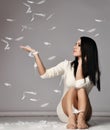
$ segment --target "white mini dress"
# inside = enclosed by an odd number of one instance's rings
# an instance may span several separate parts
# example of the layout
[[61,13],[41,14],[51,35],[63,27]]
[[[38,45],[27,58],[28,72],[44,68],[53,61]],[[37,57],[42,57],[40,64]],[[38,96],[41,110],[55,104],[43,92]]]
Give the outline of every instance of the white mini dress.
[[[88,76],[87,77],[83,79],[75,80],[74,73],[74,67],[71,67],[71,61],[65,60],[61,62],[55,66],[45,70],[47,71],[42,75],[41,76],[42,79],[49,78],[50,78],[61,75],[63,76],[63,80],[64,84],[63,94],[59,103],[57,107],[57,110],[56,110],[58,117],[62,122],[66,122],[67,124],[68,120],[68,116],[64,113],[62,106],[62,100],[64,96],[71,87],[73,87],[77,89],[81,88],[85,88],[87,92],[88,95],[89,93],[93,87],[94,86],[92,82],[90,80]],[[79,113],[80,111],[73,106],[72,105],[73,109],[73,113]]]

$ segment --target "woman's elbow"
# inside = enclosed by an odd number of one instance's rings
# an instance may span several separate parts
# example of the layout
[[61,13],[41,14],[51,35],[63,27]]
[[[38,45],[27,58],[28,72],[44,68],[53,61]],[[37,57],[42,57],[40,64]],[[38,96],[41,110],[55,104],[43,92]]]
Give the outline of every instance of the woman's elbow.
[[47,78],[46,77],[46,70],[45,72],[40,74],[40,77],[43,79]]

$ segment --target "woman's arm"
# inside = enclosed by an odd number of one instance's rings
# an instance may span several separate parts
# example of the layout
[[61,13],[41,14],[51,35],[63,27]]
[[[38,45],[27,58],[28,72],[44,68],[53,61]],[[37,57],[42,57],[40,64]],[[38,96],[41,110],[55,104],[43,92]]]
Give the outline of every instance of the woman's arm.
[[34,56],[37,66],[39,74],[42,75],[46,72],[46,70],[45,66],[44,66],[42,61],[37,51],[36,51],[29,46],[20,46],[20,48],[21,48],[27,51],[27,52],[31,52]]
[[89,87],[89,85],[92,85],[93,86],[89,78],[89,76],[88,76],[84,78],[82,72],[82,60],[83,59],[79,58],[78,63],[78,65],[76,73],[76,77],[75,86],[76,88]]
[[39,55],[40,54],[33,54],[36,62],[39,74],[41,75],[45,74],[46,70],[46,69]]
[[76,73],[76,80],[83,79],[82,68],[82,61],[81,57],[78,61],[78,65]]
[[37,64],[38,71],[41,77],[41,78],[45,79],[46,78],[50,78],[64,74],[65,68],[66,65],[67,67],[68,61],[66,60],[60,63],[55,66],[48,69],[46,69],[42,62],[42,60],[41,60],[39,55],[38,52],[31,48],[32,47],[26,46],[20,46],[20,48],[22,48],[27,51],[32,53],[34,56],[35,60]]

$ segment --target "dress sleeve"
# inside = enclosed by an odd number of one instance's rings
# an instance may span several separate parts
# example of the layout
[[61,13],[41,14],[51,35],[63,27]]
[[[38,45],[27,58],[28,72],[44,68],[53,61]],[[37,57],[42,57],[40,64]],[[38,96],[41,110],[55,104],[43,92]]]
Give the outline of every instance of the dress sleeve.
[[41,79],[50,78],[64,74],[66,65],[67,65],[68,61],[66,60],[64,60],[64,61],[51,68],[45,70],[47,71],[42,75],[39,77],[43,78]]
[[83,88],[81,87],[86,88],[88,87],[93,84],[91,82],[88,75],[86,78],[80,79],[75,81],[75,87],[78,88]]

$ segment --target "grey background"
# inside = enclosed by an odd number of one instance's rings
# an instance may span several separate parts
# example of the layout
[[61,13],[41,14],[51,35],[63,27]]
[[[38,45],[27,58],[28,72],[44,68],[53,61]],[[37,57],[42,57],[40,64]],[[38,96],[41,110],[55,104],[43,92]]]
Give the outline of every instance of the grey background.
[[[110,64],[109,60],[110,50],[109,52],[110,45],[109,41],[110,27],[110,0],[47,0],[42,4],[37,4],[40,0],[33,0],[34,3],[30,3],[26,0],[0,0],[0,63],[0,112],[43,112],[47,111],[48,112],[52,111],[55,112],[58,103],[61,97],[63,88],[63,84],[59,87],[60,77],[50,79],[42,80],[39,76],[38,72],[34,70],[34,58],[28,56],[28,54],[18,47],[21,45],[29,45],[39,51],[42,60],[47,69],[53,66],[66,59],[69,60],[73,60],[74,58],[72,54],[73,46],[75,42],[79,39],[79,37],[84,35],[92,37],[96,42],[98,47],[99,53],[99,58],[101,73],[101,92],[97,91],[95,86],[90,94],[90,98],[93,108],[93,112],[110,112],[110,105],[109,100],[110,96],[109,77],[109,68]],[[27,91],[34,92],[38,93],[36,95],[26,94],[26,97],[22,101],[23,93]],[[45,17],[39,16],[35,16],[34,21],[31,21],[33,13],[40,13],[45,14]],[[26,3],[31,6],[32,12],[30,13],[26,13],[28,8],[22,3]],[[3,42],[3,39],[9,42],[10,49],[6,50],[4,48],[6,47],[6,43]],[[22,25],[25,25],[29,28],[22,31]],[[52,56],[56,56],[54,59],[50,60],[47,59]],[[30,101],[30,98],[38,99],[38,101]],[[41,105],[47,103],[49,104],[45,107],[41,107]],[[62,91],[58,93],[54,92],[55,89]],[[87,32],[94,28],[97,29],[92,32]],[[6,37],[10,37],[14,39],[11,40],[7,40]],[[48,42],[52,45],[45,45],[44,42]],[[18,41],[15,40],[20,37],[24,38]],[[53,16],[48,20],[46,19],[52,14]],[[6,20],[8,19],[15,19],[11,22]],[[97,22],[95,19],[103,20],[101,22]],[[78,29],[84,29],[84,32],[79,31]],[[8,83],[12,86],[8,86],[4,83]],[[52,31],[52,27],[57,27]]]

